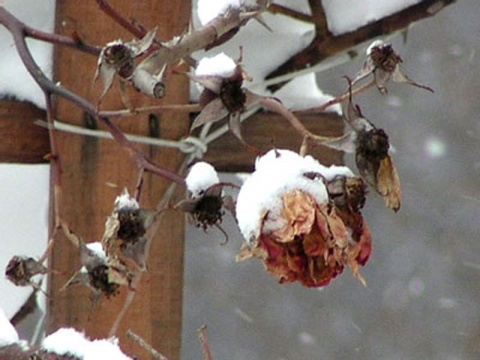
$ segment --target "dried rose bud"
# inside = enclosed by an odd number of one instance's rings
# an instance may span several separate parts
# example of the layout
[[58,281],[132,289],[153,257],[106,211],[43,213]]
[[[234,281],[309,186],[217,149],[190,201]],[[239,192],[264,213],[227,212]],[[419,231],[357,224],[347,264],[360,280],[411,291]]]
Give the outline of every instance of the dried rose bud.
[[[309,156],[303,157],[290,151],[282,150],[272,150],[256,162],[256,170],[241,188],[237,201],[237,218],[240,229],[246,241],[236,259],[243,260],[253,257],[258,257],[262,259],[267,270],[278,278],[281,283],[299,281],[303,286],[314,287],[325,286],[344,269],[345,265],[349,266],[356,277],[365,284],[364,278],[359,274],[359,266],[364,265],[371,251],[371,235],[357,208],[359,200],[355,197],[351,206],[347,206],[351,200],[342,188],[335,187],[337,198],[342,198],[343,206],[349,209],[345,215],[339,213],[334,201],[330,196],[326,184],[340,177],[354,177],[347,167],[325,167]],[[351,213],[355,215],[356,222],[351,222],[355,227],[345,224],[342,217],[348,220]]]
[[375,189],[384,199],[388,208],[398,211],[401,205],[401,187],[398,175],[392,159],[389,153],[390,146],[388,136],[384,130],[376,128],[370,121],[363,117],[359,106],[355,105],[350,97],[347,107],[344,112],[344,120],[352,127],[354,134],[355,158],[357,167],[360,173],[367,183]]
[[[144,244],[145,240],[144,236],[149,226],[154,222],[155,218],[156,212],[141,208],[135,198],[130,195],[125,188],[123,193],[116,198],[113,212],[107,219],[105,226],[105,231],[102,239],[102,243],[109,258],[121,258],[125,257],[135,262],[141,268],[145,267],[144,261],[140,260],[144,258],[143,253],[137,253],[145,250]],[[142,244],[137,246],[140,240]]]
[[93,292],[95,301],[103,295],[109,298],[117,294],[120,286],[126,285],[129,286],[133,278],[132,273],[122,264],[117,260],[107,258],[100,242],[85,244],[81,239],[79,242],[82,268],[78,271],[69,279],[64,288],[79,284],[83,284],[89,287]]
[[103,91],[100,97],[100,101],[104,97],[112,85],[115,75],[119,75],[121,79],[129,80],[132,76],[135,68],[134,59],[147,51],[152,44],[156,34],[156,28],[150,31],[140,40],[135,40],[128,42],[124,42],[120,40],[113,41],[107,44],[103,47],[98,59],[95,79],[100,77],[103,81],[104,85]]
[[197,227],[201,227],[205,230],[211,226],[219,226],[225,213],[224,208],[231,210],[231,198],[222,195],[224,184],[219,181],[218,175],[213,166],[205,162],[198,162],[192,166],[186,179],[187,188],[189,191],[189,198],[181,201],[176,205],[176,208],[188,213]]
[[204,87],[199,102],[203,107],[202,111],[195,119],[192,125],[191,130],[208,123],[211,123],[227,119],[229,127],[233,134],[241,141],[245,144],[240,128],[240,117],[241,113],[250,108],[259,102],[261,97],[254,94],[243,87],[243,81],[248,78],[240,64],[234,61],[223,52],[211,58],[205,58],[200,61],[195,73],[195,75],[190,75],[191,79]]
[[352,82],[352,85],[372,74],[374,75],[375,82],[378,90],[384,94],[388,92],[386,86],[390,79],[394,82],[404,83],[424,89],[431,92],[434,92],[430,87],[416,83],[401,72],[400,65],[403,61],[401,57],[396,53],[391,45],[383,43],[381,40],[375,40],[368,48],[366,53],[367,57],[362,69]]
[[6,278],[16,285],[19,286],[35,285],[32,281],[32,277],[39,274],[45,274],[49,271],[47,268],[33,258],[29,257],[14,256],[7,265],[5,272]]

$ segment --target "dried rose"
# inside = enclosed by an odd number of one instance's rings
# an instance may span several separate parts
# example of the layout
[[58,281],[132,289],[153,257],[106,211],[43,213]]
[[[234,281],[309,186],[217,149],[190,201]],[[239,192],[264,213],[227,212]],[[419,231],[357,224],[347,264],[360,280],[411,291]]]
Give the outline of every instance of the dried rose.
[[190,78],[204,87],[199,102],[203,109],[195,119],[192,125],[191,130],[208,123],[211,123],[227,119],[229,128],[236,137],[245,144],[240,127],[240,117],[242,113],[260,102],[261,97],[252,93],[243,87],[243,82],[247,77],[241,66],[223,53],[221,53],[212,58],[204,58],[198,65],[195,75],[190,75]]
[[404,83],[433,92],[433,91],[430,87],[416,83],[401,72],[400,65],[403,61],[401,57],[396,53],[390,44],[385,44],[380,40],[376,40],[367,48],[367,59],[364,64],[362,69],[353,81],[352,84],[353,84],[365,78],[371,74],[373,74],[377,88],[384,94],[388,92],[386,85],[392,78],[393,82]]
[[[309,156],[303,157],[290,151],[282,150],[273,150],[257,161],[256,170],[241,188],[237,201],[237,218],[240,229],[246,240],[236,260],[243,260],[253,257],[258,257],[262,259],[267,270],[278,278],[281,283],[299,281],[303,286],[314,287],[324,286],[344,270],[345,265],[349,266],[356,277],[365,284],[364,278],[359,274],[359,266],[365,264],[371,251],[371,235],[358,210],[365,193],[355,194],[362,191],[345,185],[347,180],[339,187],[339,178],[350,178],[354,175],[345,167],[325,167]],[[334,192],[338,205],[328,191]],[[342,219],[349,220],[347,225]],[[354,216],[354,222],[349,218]]]
[[127,189],[124,189],[123,193],[115,199],[113,212],[107,219],[105,226],[105,231],[102,239],[102,243],[108,257],[113,258],[121,258],[125,257],[134,261],[140,268],[144,269],[145,265],[144,255],[146,238],[144,236],[149,226],[154,222],[155,218],[156,212],[141,208],[136,200],[129,194]]
[[97,301],[103,295],[109,298],[117,294],[119,290],[120,286],[129,286],[133,278],[133,274],[122,264],[118,260],[107,258],[100,242],[96,242],[85,244],[80,238],[79,242],[81,261],[82,266],[67,282],[64,287],[65,288],[78,284],[83,284],[89,287],[93,292],[94,301]]
[[401,187],[398,175],[392,159],[389,153],[390,146],[388,136],[384,130],[377,128],[361,114],[360,108],[354,104],[350,98],[345,114],[345,121],[353,128],[355,135],[355,158],[357,167],[362,176],[385,200],[387,207],[397,211],[401,208]]
[[103,81],[104,87],[101,95],[100,100],[104,97],[112,85],[115,75],[118,75],[121,79],[128,80],[132,77],[135,68],[134,59],[147,51],[151,46],[155,37],[157,28],[154,28],[147,33],[141,40],[135,40],[128,42],[124,42],[121,40],[116,40],[109,43],[103,47],[98,59],[95,80],[100,77]]
[[48,269],[36,260],[30,257],[18,256],[14,256],[7,265],[5,272],[6,278],[13,283],[18,286],[24,286],[31,285],[37,287],[38,285],[32,281],[32,277],[39,274],[46,274],[48,271]]

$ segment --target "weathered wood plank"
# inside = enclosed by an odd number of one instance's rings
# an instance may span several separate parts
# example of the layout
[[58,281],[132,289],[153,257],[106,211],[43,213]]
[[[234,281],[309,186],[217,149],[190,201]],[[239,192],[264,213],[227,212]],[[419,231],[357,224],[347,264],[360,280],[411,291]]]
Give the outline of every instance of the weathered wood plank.
[[43,110],[30,103],[11,100],[0,100],[0,163],[21,163],[25,164],[46,163],[45,156],[50,150],[48,131],[45,129],[33,123],[37,120],[45,120],[46,116]]
[[[60,207],[62,218],[67,221],[72,230],[88,242],[100,240],[104,230],[105,219],[112,210],[115,197],[126,187],[133,193],[139,169],[123,148],[111,141],[58,132],[57,137],[63,173],[62,178],[63,197]],[[130,328],[171,360],[179,359],[181,327],[183,282],[183,259],[184,215],[171,212],[166,215],[154,240],[149,260],[149,271],[144,275],[136,293],[135,299],[118,331],[121,346],[127,353],[139,355],[143,359],[150,358],[141,348],[126,336],[126,330]],[[51,274],[50,283],[51,295],[48,300],[47,333],[52,332],[63,325],[83,329],[89,337],[106,337],[123,303],[126,290],[109,300],[104,299],[92,312],[88,291],[82,287],[75,287],[60,291],[68,279],[80,267],[78,250],[59,234],[50,261],[51,267],[62,272]],[[70,35],[74,32],[87,42],[102,45],[119,38],[130,41],[133,37],[99,10],[98,5],[93,1],[80,2],[63,0],[57,2],[57,33]],[[190,1],[147,0],[143,1],[115,1],[111,4],[127,19],[134,18],[148,29],[158,26],[158,38],[166,40],[188,28],[191,8]],[[98,99],[101,90],[101,84],[92,87],[97,58],[66,48],[57,48],[55,58],[55,80],[90,100]],[[159,136],[176,140],[188,131],[188,117],[183,114],[165,113],[156,118],[145,114],[130,118],[118,120],[117,124],[126,132],[147,136]],[[175,103],[189,103],[188,78],[169,74],[167,81],[167,97],[160,101],[149,100],[132,90],[129,95],[133,106]],[[59,99],[57,106],[57,116],[61,121],[90,128],[103,127],[69,102]],[[160,201],[169,182],[147,173],[144,184],[141,201],[142,206],[152,208]],[[157,162],[172,170],[178,167],[184,157],[178,151],[139,146],[141,150]],[[103,109],[119,109],[123,107],[116,85],[101,104]]]
[[[290,149],[298,152],[302,142],[302,138],[291,126],[286,120],[277,114],[260,112],[245,121],[242,127],[243,136],[248,143],[263,152],[275,148]],[[204,160],[213,164],[217,170],[228,172],[248,172],[253,170],[254,162],[257,155],[247,150],[230,132],[210,144]],[[306,127],[315,134],[327,136],[338,136],[343,135],[344,123],[341,117],[335,113],[323,113],[321,114],[303,115],[299,117]],[[322,146],[310,146],[309,153],[326,165],[343,163],[343,153]]]

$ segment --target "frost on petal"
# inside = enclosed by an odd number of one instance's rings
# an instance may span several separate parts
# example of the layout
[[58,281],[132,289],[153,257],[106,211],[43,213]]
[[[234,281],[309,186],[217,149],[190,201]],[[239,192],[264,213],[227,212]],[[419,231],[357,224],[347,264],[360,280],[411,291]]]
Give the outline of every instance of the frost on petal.
[[217,172],[213,166],[206,162],[198,162],[192,166],[185,180],[186,180],[187,188],[191,193],[193,198],[199,197],[211,186],[219,183],[219,178]]

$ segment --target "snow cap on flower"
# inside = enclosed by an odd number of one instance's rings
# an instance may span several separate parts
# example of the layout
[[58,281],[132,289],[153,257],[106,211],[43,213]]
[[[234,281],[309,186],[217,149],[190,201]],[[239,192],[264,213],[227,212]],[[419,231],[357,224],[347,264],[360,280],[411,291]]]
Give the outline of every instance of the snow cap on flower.
[[196,198],[200,196],[209,188],[214,185],[220,183],[218,175],[216,171],[212,165],[206,162],[198,162],[192,166],[186,178],[187,189],[189,190],[192,195],[192,198]]
[[117,197],[114,203],[115,211],[126,210],[137,210],[140,208],[138,203],[136,199],[132,196],[131,196],[126,188],[125,188],[122,193],[121,195],[117,196]]
[[[352,172],[346,167],[342,166],[326,167],[310,156],[303,157],[291,150],[272,150],[257,159],[254,172],[246,181],[242,187],[238,196],[236,208],[237,219],[241,231],[247,242],[251,242],[258,237],[263,216],[267,211],[273,214],[279,214],[282,210],[282,195],[296,189],[304,191],[313,196],[318,203],[328,203],[328,195],[326,187],[321,178],[331,179],[337,175],[352,176]],[[267,229],[272,230],[283,225],[282,223],[269,223]]]
[[195,71],[195,76],[212,76],[217,75],[226,78],[233,76],[235,72],[237,67],[237,63],[231,58],[223,52],[211,57],[205,57],[200,60],[197,67]]

